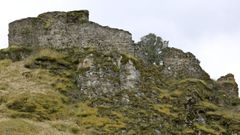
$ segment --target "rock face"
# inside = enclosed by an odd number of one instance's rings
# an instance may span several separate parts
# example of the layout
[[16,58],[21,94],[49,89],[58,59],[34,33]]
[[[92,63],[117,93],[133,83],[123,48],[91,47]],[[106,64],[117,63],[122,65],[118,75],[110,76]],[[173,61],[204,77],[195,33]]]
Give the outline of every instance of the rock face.
[[140,81],[140,73],[136,68],[132,61],[128,60],[125,62],[122,61],[122,57],[121,54],[105,54],[105,56],[97,56],[97,55],[92,53],[92,54],[87,55],[84,59],[80,61],[78,68],[79,72],[76,81],[77,79],[77,84],[81,94],[87,95],[90,98],[95,98],[101,96],[112,96],[119,92],[123,90],[129,90],[131,91],[138,90],[139,85]]
[[174,79],[178,79],[195,78],[199,79],[208,80],[210,79],[209,75],[201,68],[199,64],[200,64],[199,60],[191,53],[184,53],[182,50],[174,48],[164,48],[159,55],[159,62],[162,69],[161,71],[167,78]]
[[129,90],[133,90],[138,88],[138,84],[140,83],[140,73],[136,68],[131,60],[129,60],[126,64],[121,66],[121,70],[120,79],[121,89]]
[[61,12],[49,12],[41,14],[35,18],[28,18],[20,20],[15,21],[9,24],[9,46],[23,46],[46,47],[60,48],[79,47],[95,47],[100,50],[106,51],[113,50],[117,50],[125,52],[133,53],[133,45],[132,37],[130,33],[126,31],[102,26],[93,22],[89,22],[89,12],[85,10],[79,10],[81,11]]
[[225,94],[230,95],[228,96],[238,97],[238,86],[236,82],[235,81],[234,75],[232,74],[227,74],[227,75],[220,77],[217,81],[218,89],[221,91]]
[[141,41],[136,44],[135,52],[137,56],[144,60],[147,64],[152,64],[156,65],[160,67],[159,70],[161,71],[165,78],[174,79],[199,78],[197,79],[210,79],[209,75],[201,68],[199,64],[200,64],[199,60],[195,58],[195,56],[191,53],[185,53],[181,50],[174,48],[172,48],[168,47],[168,41],[164,41],[161,37],[151,33],[141,38]]

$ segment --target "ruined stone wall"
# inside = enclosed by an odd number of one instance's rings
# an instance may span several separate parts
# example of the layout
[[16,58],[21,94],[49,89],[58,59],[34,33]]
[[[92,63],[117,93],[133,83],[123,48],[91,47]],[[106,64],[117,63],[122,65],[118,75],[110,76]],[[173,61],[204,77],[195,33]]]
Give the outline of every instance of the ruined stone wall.
[[44,13],[35,18],[28,18],[20,20],[15,21],[9,24],[9,46],[21,46],[52,47],[57,48],[80,47],[95,47],[100,50],[106,51],[115,49],[121,51],[132,53],[134,51],[132,38],[131,33],[126,31],[102,26],[93,22],[89,21],[88,11],[84,10],[79,11],[63,12],[52,12]]

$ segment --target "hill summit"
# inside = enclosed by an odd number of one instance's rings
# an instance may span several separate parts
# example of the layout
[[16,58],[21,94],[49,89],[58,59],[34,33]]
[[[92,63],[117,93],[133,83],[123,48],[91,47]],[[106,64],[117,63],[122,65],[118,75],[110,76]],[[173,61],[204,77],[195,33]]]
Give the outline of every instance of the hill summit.
[[0,121],[0,130],[3,135],[36,134],[42,135],[49,134],[64,134],[68,135],[75,134],[124,134],[128,135],[141,134],[145,135],[178,134],[196,134],[200,135],[215,134],[230,134],[235,135],[240,134],[240,101],[238,95],[238,86],[232,74],[220,77],[217,81],[211,79],[207,73],[201,68],[199,60],[190,52],[185,53],[180,49],[169,47],[167,41],[152,33],[142,37],[138,43],[134,42],[130,32],[123,30],[100,25],[89,20],[89,12],[85,10],[65,12],[49,12],[41,14],[37,17],[18,20],[9,24],[9,47],[0,51]]

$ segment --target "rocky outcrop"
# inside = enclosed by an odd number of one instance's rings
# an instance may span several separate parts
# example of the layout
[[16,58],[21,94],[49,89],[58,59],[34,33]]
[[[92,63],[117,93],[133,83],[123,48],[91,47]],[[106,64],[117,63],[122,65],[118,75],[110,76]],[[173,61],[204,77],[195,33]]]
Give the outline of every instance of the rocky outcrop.
[[140,73],[136,68],[132,61],[130,59],[126,64],[121,66],[120,79],[121,89],[126,90],[132,90],[137,89],[139,84],[140,84]]
[[162,74],[166,75],[164,76],[171,79],[178,79],[195,78],[205,80],[210,80],[210,78],[208,74],[200,67],[200,61],[191,53],[184,53],[182,50],[174,48],[168,48],[170,47],[163,49],[159,54],[159,61],[161,69]]
[[118,93],[123,90],[128,90],[133,91],[138,89],[140,82],[140,73],[136,68],[132,61],[128,60],[125,62],[122,61],[122,57],[121,54],[117,53],[113,54],[105,54],[105,56],[99,56],[95,54],[91,54],[87,55],[84,59],[80,61],[78,68],[78,74],[76,78],[77,85],[79,89],[81,94],[86,95],[90,98],[94,98],[102,96],[107,97],[112,96]]
[[100,50],[106,51],[113,50],[120,50],[118,51],[133,53],[133,43],[131,33],[123,30],[106,27],[100,25],[96,23],[89,21],[89,12],[85,10],[79,10],[81,11],[61,12],[49,12],[41,14],[35,18],[28,18],[20,20],[15,21],[9,24],[9,46],[24,46],[45,47],[62,48],[77,47],[84,48],[91,47],[95,47]]
[[200,67],[200,63],[198,59],[191,53],[185,53],[181,50],[174,48],[172,48],[168,47],[168,41],[164,41],[161,37],[151,33],[141,38],[141,41],[136,44],[135,50],[135,54],[142,59],[143,59],[146,64],[151,64],[155,65],[159,67],[159,69],[164,76],[164,78],[171,79],[178,79],[195,78],[199,79],[208,80],[210,79],[209,75]]
[[238,86],[236,82],[233,74],[228,74],[224,76],[221,76],[217,81],[217,85],[219,90],[225,94],[230,96],[237,97],[238,97]]

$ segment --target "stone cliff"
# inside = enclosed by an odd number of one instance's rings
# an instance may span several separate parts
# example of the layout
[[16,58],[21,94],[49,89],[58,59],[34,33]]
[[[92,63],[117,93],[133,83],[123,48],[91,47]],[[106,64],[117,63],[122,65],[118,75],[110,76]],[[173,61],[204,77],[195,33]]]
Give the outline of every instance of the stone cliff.
[[96,23],[89,21],[89,12],[86,10],[79,10],[81,11],[61,12],[49,12],[41,14],[37,17],[33,18],[28,18],[20,20],[15,21],[9,24],[9,46],[22,46],[45,47],[62,48],[77,47],[84,48],[91,47],[95,47],[100,50],[105,51],[113,50],[117,50],[125,52],[133,53],[133,44],[132,37],[130,33],[126,31],[102,26]]

